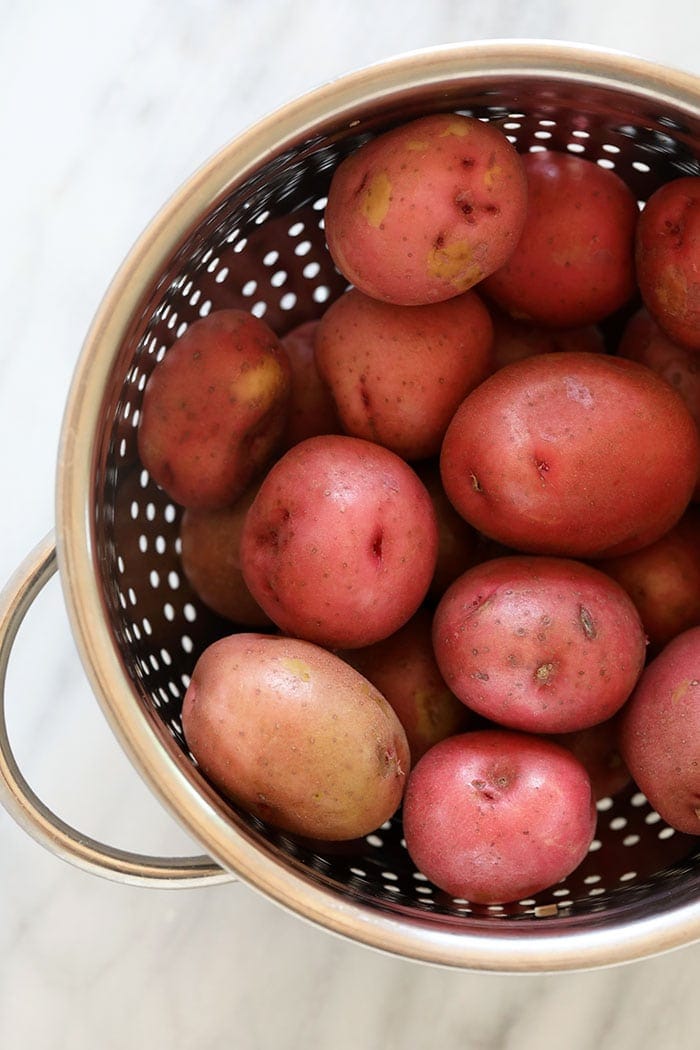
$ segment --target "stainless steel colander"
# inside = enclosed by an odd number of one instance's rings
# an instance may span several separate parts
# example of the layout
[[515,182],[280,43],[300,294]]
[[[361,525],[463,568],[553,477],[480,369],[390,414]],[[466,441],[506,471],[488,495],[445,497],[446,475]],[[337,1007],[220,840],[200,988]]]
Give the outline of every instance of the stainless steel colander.
[[147,782],[206,852],[201,858],[166,859],[129,854],[87,839],[61,821],[32,792],[14,761],[3,717],[0,723],[0,787],[5,806],[37,840],[83,868],[136,884],[202,885],[236,876],[292,911],[337,933],[391,953],[446,966],[506,972],[585,969],[650,955],[700,939],[700,841],[669,829],[636,789],[600,803],[598,833],[585,862],[562,884],[509,906],[483,907],[441,892],[413,867],[406,853],[399,816],[362,841],[316,848],[270,828],[225,803],[201,777],[185,746],[178,716],[195,659],[207,643],[231,629],[198,602],[180,571],[178,543],[179,509],[156,487],[137,459],[136,433],[143,390],[151,370],[186,326],[213,309],[241,305],[267,321],[279,334],[320,313],[346,287],[326,252],[323,229],[325,195],[334,165],[369,136],[421,114],[454,109],[496,123],[521,151],[549,148],[577,153],[621,174],[642,202],[659,184],[675,176],[700,173],[700,80],[620,54],[557,43],[497,41],[414,52],[350,75],[295,101],[240,136],[202,168],[162,210],[134,248],[107,293],[82,350],[66,409],[58,461],[56,551],[51,536],[34,551],[4,591],[0,612],[0,693],[15,633],[33,598],[58,565],[72,627],[90,682],[116,735]]

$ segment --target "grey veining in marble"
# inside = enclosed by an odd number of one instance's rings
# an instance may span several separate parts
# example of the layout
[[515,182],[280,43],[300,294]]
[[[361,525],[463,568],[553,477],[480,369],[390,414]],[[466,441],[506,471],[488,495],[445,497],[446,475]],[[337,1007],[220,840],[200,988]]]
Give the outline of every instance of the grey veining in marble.
[[[257,118],[321,82],[400,51],[457,40],[500,37],[545,37],[606,45],[700,73],[697,0],[594,0],[576,5],[554,0],[502,1],[486,5],[470,0],[390,0],[352,3],[222,0],[109,0],[105,3],[2,0],[0,4],[0,317],[0,475],[3,495],[0,577],[3,581],[52,523],[56,450],[63,407],[80,344],[106,286],[135,239],[172,191],[220,146]],[[136,890],[87,876],[42,851],[0,811],[0,1046],[5,1050],[138,1050],[151,1046],[182,1050],[301,1048],[308,1050],[657,1050],[689,1050],[697,1045],[695,1000],[700,973],[700,946],[612,970],[555,976],[507,977],[446,971],[386,957],[318,930],[239,885],[178,892]],[[18,641],[9,676],[9,719],[17,752],[33,785],[63,816],[91,834],[136,850],[175,852],[199,851],[154,800],[124,757],[96,707],[73,646],[55,581],[37,603]]]

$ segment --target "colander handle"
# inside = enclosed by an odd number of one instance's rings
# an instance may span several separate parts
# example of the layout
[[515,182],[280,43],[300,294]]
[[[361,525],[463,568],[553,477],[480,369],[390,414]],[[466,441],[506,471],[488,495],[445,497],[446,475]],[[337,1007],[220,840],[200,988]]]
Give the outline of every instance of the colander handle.
[[54,574],[57,567],[54,535],[52,531],[26,558],[0,594],[0,801],[15,820],[26,832],[55,855],[86,871],[120,882],[148,886],[182,888],[230,881],[234,877],[206,856],[165,858],[138,854],[108,846],[81,834],[53,813],[30,788],[17,765],[9,740],[5,715],[5,685],[10,653],[19,628],[34,599]]

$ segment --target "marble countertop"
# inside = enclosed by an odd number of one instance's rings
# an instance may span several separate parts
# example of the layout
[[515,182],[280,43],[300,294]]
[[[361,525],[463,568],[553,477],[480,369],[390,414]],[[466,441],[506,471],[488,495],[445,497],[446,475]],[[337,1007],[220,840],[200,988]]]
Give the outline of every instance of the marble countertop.
[[[108,0],[102,3],[3,0],[0,36],[0,195],[2,335],[0,342],[0,475],[3,495],[0,579],[4,580],[52,524],[56,457],[62,413],[80,345],[105,289],[133,242],[164,201],[200,164],[239,131],[294,96],[355,68],[413,48],[468,39],[539,37],[605,45],[700,74],[700,13],[695,0],[590,0],[585,6],[542,0],[526,5],[505,0],[487,6],[471,0],[384,0],[382,4],[223,0]],[[497,1050],[684,1050],[697,1045],[695,1000],[700,973],[700,945],[612,969],[550,976],[505,976],[447,971],[394,958],[339,939],[287,913],[241,884],[177,891],[135,889],[88,875],[44,851],[0,811],[0,1045],[5,1050],[116,1050],[166,1046],[174,1050],[286,1048]],[[30,782],[62,816],[85,832],[126,848],[168,854],[199,852],[141,781],[114,740],[87,684],[67,624],[60,588],[55,580],[38,599],[16,644],[8,678],[8,720],[15,749]]]

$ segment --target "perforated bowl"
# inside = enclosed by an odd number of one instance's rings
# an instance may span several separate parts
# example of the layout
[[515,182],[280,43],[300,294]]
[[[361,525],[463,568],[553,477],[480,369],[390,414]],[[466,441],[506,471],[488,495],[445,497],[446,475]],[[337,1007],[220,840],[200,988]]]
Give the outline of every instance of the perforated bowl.
[[[512,972],[591,968],[653,954],[700,939],[700,842],[668,828],[636,789],[600,803],[597,836],[585,861],[568,879],[535,897],[506,906],[484,907],[445,895],[414,869],[403,843],[400,815],[361,841],[317,848],[268,827],[226,803],[205,781],[188,754],[180,726],[181,703],[195,660],[206,644],[231,629],[200,604],[181,573],[178,546],[179,509],[157,488],[137,459],[136,433],[143,390],[151,370],[188,325],[215,308],[238,306],[262,317],[280,334],[321,312],[346,286],[326,252],[323,229],[325,194],[336,163],[371,135],[422,114],[453,109],[497,124],[522,152],[544,148],[574,152],[622,175],[642,203],[662,181],[700,170],[700,81],[620,54],[556,43],[496,41],[414,52],[336,81],[290,104],[239,137],[194,176],[147,229],[117,275],[89,332],[71,388],[62,434],[57,479],[57,559],[72,627],[89,679],[111,725],[140,773],[207,853],[205,857],[173,860],[134,856],[86,839],[58,819],[31,791],[17,767],[2,723],[2,793],[7,808],[40,842],[86,869],[143,884],[203,885],[235,875],[293,912],[349,938],[401,956],[454,967]],[[34,552],[5,591],[0,620],[2,681],[15,631],[30,603],[55,566],[50,538]]]

